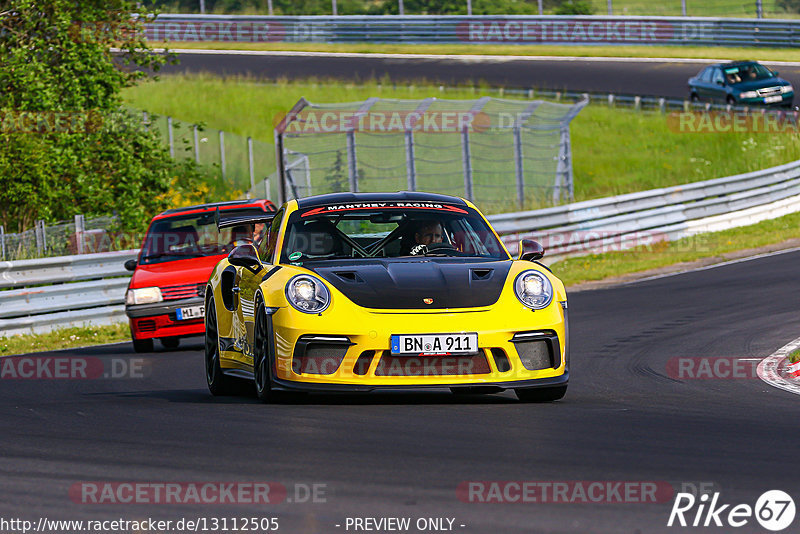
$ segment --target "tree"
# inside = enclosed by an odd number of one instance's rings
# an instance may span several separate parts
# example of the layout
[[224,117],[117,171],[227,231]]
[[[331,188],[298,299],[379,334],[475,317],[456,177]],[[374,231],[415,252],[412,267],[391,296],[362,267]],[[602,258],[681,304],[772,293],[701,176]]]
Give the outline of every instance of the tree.
[[[165,207],[164,195],[171,186],[192,188],[199,178],[198,171],[190,165],[174,163],[155,134],[145,131],[121,107],[120,90],[147,74],[130,66],[156,71],[165,60],[165,56],[151,54],[144,39],[142,23],[151,13],[138,11],[135,3],[127,0],[0,0],[0,134],[0,223],[7,228],[29,228],[35,219],[64,220],[79,212],[91,216],[118,213],[125,229],[140,229],[153,213]],[[116,57],[109,51],[113,46],[123,51]]]

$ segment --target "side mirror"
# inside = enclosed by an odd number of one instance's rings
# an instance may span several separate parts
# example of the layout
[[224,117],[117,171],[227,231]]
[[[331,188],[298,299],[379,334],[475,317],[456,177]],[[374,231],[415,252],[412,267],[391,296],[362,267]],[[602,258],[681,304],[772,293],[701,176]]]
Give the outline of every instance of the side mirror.
[[779,71],[772,71],[773,76],[775,77],[779,76]]
[[545,253],[544,247],[539,243],[532,240],[524,239],[519,242],[519,259],[526,261],[535,261],[541,259]]
[[725,82],[722,80],[717,80],[717,85],[721,86],[725,86]]
[[262,266],[258,256],[257,251],[253,245],[249,243],[235,247],[229,254],[228,259],[229,263],[235,266],[247,268],[252,270],[256,270]]
[[125,269],[129,271],[135,271],[135,270],[137,266],[137,260],[135,259],[129,259],[131,260],[127,260],[124,264]]

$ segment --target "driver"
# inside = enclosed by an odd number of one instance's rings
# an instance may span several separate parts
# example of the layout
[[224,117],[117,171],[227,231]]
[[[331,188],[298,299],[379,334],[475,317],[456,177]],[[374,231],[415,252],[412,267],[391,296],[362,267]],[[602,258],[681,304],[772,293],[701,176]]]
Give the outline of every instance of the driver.
[[441,243],[444,241],[444,233],[442,225],[439,221],[431,220],[425,220],[417,223],[416,230],[414,234],[414,240],[415,242],[410,251],[411,255],[425,254],[430,244]]
[[428,246],[432,243],[442,243],[444,235],[441,223],[437,221],[421,221],[418,225],[415,234],[415,241],[417,245],[423,244]]

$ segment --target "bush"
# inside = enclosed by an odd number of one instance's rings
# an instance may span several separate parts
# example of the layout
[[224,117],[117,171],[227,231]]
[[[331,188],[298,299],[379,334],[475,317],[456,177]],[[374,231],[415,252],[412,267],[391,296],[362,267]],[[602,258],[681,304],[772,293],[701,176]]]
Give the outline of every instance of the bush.
[[787,12],[796,13],[800,13],[800,0],[777,0],[777,7]]
[[203,172],[192,163],[174,162],[156,135],[142,129],[139,122],[120,109],[120,89],[134,84],[146,74],[138,70],[118,68],[108,50],[113,46],[121,49],[123,61],[156,71],[166,59],[148,52],[140,22],[132,22],[131,12],[146,18],[150,13],[137,11],[136,3],[128,0],[12,0],[4,3],[0,32],[0,121],[0,222],[7,230],[31,228],[36,219],[65,220],[81,212],[90,217],[118,213],[124,230],[140,229],[154,213],[168,206],[170,189],[186,191],[187,199],[200,200],[207,188],[200,187]]
[[558,15],[593,15],[595,10],[592,4],[587,0],[565,0],[555,8],[554,14]]

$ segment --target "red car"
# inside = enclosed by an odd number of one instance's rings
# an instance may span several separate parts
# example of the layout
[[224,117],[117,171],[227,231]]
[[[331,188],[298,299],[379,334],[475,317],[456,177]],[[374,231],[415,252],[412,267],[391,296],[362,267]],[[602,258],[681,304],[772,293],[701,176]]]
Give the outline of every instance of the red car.
[[124,266],[133,273],[126,295],[126,313],[129,318],[133,346],[136,352],[151,352],[154,347],[154,339],[158,338],[166,349],[178,347],[180,338],[204,334],[204,291],[213,267],[238,244],[247,240],[257,240],[262,228],[251,228],[246,232],[240,227],[218,231],[216,223],[217,209],[222,217],[252,216],[277,210],[269,200],[240,200],[167,210],[152,219],[137,260],[129,260]]

